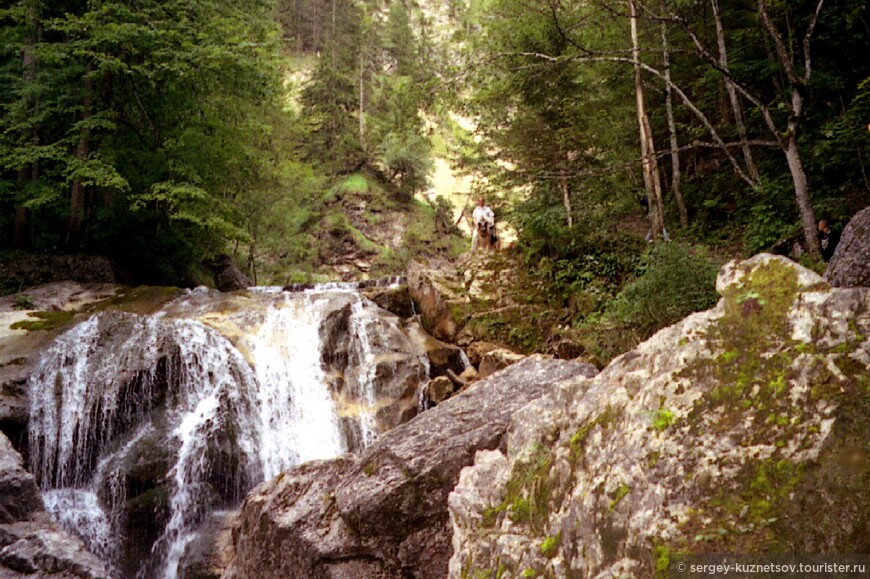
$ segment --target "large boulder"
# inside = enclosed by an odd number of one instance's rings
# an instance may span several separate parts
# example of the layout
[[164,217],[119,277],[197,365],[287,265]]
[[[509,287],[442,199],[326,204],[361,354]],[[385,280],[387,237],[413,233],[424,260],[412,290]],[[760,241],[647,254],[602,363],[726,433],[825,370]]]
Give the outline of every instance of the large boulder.
[[488,351],[482,356],[478,370],[480,378],[485,378],[502,369],[523,360],[525,356],[504,348],[499,348]]
[[0,524],[6,524],[30,519],[33,514],[44,510],[44,505],[33,475],[24,469],[21,455],[15,450],[7,437],[0,431]]
[[511,414],[552,389],[554,385],[577,374],[578,363],[531,358],[485,380],[386,434],[357,458],[350,455],[335,460],[309,463],[289,471],[255,489],[246,500],[241,511],[235,558],[227,577],[289,578],[294,577],[343,579],[444,578],[451,552],[446,498],[455,485],[461,469],[471,463],[477,450],[500,448]]
[[411,262],[408,267],[407,278],[409,291],[424,328],[437,339],[449,342],[455,337],[458,327],[449,310],[447,305],[445,289],[435,278],[432,271],[415,262]]
[[[330,381],[332,392],[338,403],[339,414],[344,420],[345,434],[350,451],[357,451],[362,443],[357,417],[361,411],[374,413],[377,432],[386,432],[416,415],[420,390],[428,379],[428,373],[425,341],[419,338],[420,332],[393,314],[379,307],[375,303],[347,294],[344,305],[336,303],[320,325],[321,363]],[[366,394],[369,388],[373,389],[371,400]]]
[[0,431],[0,577],[6,578],[51,576],[61,578],[108,579],[109,574],[104,564],[86,549],[81,540],[69,535],[49,519],[33,476],[23,468],[22,458],[4,434]]
[[631,352],[618,357],[594,379],[567,381],[514,415],[505,449],[478,451],[474,466],[465,469],[449,499],[454,542],[449,577],[489,577],[494,569],[503,577],[650,577],[667,572],[671,553],[870,553],[870,464],[870,289],[833,289],[814,273],[778,256],[762,255],[741,263],[733,262],[725,267],[716,284],[722,296],[718,306],[663,330]]
[[221,291],[235,291],[245,289],[254,285],[250,278],[242,272],[231,258],[226,255],[220,255],[211,266],[213,273],[214,271],[215,287]]
[[825,277],[830,284],[836,287],[870,287],[870,206],[855,215],[850,221],[843,232],[842,236],[833,256],[826,269]]
[[404,319],[409,318],[415,315],[414,305],[407,285],[401,285],[396,287],[373,287],[365,289],[363,293],[366,297],[384,309]]

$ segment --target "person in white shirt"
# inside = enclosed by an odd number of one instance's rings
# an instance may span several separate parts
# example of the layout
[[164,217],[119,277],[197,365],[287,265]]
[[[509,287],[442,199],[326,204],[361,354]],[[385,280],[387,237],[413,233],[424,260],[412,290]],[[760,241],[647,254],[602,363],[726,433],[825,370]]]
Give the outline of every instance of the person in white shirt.
[[473,217],[474,229],[472,237],[472,252],[476,252],[478,248],[481,244],[485,247],[491,250],[494,248],[496,240],[495,227],[495,218],[493,210],[485,204],[484,197],[478,197],[477,207],[473,210]]

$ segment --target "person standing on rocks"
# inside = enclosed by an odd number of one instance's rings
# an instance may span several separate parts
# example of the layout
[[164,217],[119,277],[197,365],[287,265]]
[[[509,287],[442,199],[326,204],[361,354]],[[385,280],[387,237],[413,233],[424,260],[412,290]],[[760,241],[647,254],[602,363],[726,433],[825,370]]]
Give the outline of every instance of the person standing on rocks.
[[820,244],[822,251],[822,255],[825,261],[830,261],[839,242],[840,238],[839,232],[831,229],[828,224],[827,220],[824,219],[819,222],[818,227],[820,239]]
[[493,210],[485,204],[484,198],[482,196],[478,198],[477,206],[473,212],[474,232],[473,230],[471,251],[476,252],[481,244],[489,250],[493,250],[497,241],[495,225],[495,218]]

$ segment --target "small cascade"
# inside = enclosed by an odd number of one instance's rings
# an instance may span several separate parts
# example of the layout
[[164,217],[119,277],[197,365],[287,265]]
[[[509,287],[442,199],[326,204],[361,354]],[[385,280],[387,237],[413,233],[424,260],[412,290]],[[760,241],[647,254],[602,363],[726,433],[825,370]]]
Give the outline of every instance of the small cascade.
[[293,465],[311,460],[336,457],[344,450],[333,400],[324,385],[325,380],[321,362],[319,329],[328,300],[314,296],[295,296],[279,295],[267,311],[264,322],[258,332],[249,338],[250,350],[259,383],[270,387],[257,389],[259,438],[259,458],[265,479],[271,478]]
[[[165,578],[176,578],[178,564],[192,535],[193,526],[199,522],[209,507],[208,493],[212,490],[212,475],[217,475],[229,484],[230,498],[239,499],[244,490],[262,478],[262,470],[255,454],[259,443],[256,425],[251,418],[256,402],[258,383],[246,360],[227,340],[198,322],[177,320],[181,350],[175,382],[180,385],[178,399],[170,420],[175,426],[171,436],[180,442],[177,459],[170,473],[173,484],[170,502],[170,518],[162,535],[151,551],[159,557],[165,552]],[[236,463],[230,472],[216,473],[215,453],[230,464]],[[234,448],[224,445],[234,438]]]
[[352,305],[350,320],[350,329],[349,333],[350,341],[349,349],[356,353],[356,371],[348,373],[348,383],[351,396],[359,403],[358,420],[362,446],[366,447],[372,444],[376,436],[376,422],[375,415],[376,409],[375,378],[377,371],[377,366],[372,338],[369,329],[371,321],[365,310],[366,302],[361,299],[355,299]]
[[[142,568],[142,576],[149,575],[166,560],[165,577],[174,577],[174,567],[183,552],[190,531],[208,506],[213,478],[222,478],[226,493],[235,500],[263,476],[254,450],[259,446],[254,421],[238,419],[254,409],[257,381],[246,360],[225,338],[196,321],[100,314],[76,327],[56,341],[45,355],[39,371],[31,380],[32,403],[29,435],[34,442],[30,465],[44,489],[63,489],[58,496],[71,500],[68,490],[95,492],[104,481],[92,475],[106,473],[95,464],[112,443],[151,418],[159,403],[166,408],[161,418],[169,425],[166,445],[179,448],[170,475],[170,520],[152,550],[155,559]],[[67,523],[78,528],[77,533],[98,551],[102,542],[84,516]],[[227,472],[217,472],[216,456],[233,465]],[[222,448],[230,437],[234,442],[232,448]]]
[[[166,367],[159,362],[162,346],[155,319],[119,314],[111,319],[104,316],[94,316],[58,338],[44,354],[37,371],[30,379],[31,412],[29,421],[30,467],[42,488],[85,487],[99,457],[104,448],[133,424],[140,422],[158,400],[157,374]],[[100,340],[111,334],[114,352],[101,351]]]
[[[30,466],[44,492],[46,504],[53,518],[83,541],[121,576],[176,578],[200,523],[215,509],[234,507],[257,484],[297,464],[316,459],[327,459],[371,444],[384,424],[395,425],[408,416],[403,399],[411,398],[427,380],[428,362],[424,350],[404,335],[396,318],[387,317],[353,288],[319,288],[291,294],[274,288],[231,297],[197,289],[169,304],[157,315],[145,316],[112,311],[96,314],[58,337],[46,351],[31,378]],[[144,513],[153,513],[153,526],[144,545],[123,537],[130,524],[141,525],[142,510],[128,514],[150,496],[165,497]],[[324,351],[325,332],[330,336],[329,351]],[[327,377],[326,360],[336,364]]]
[[318,284],[310,283],[295,283],[289,284],[283,287],[283,291],[291,293],[310,291],[322,292],[327,291],[356,291],[371,288],[394,288],[407,284],[407,279],[403,276],[390,276],[378,279],[353,282],[331,282]]
[[118,559],[120,543],[109,515],[102,507],[95,491],[76,489],[57,489],[43,492],[42,495],[47,513],[68,532],[87,538],[87,546],[90,551],[102,560],[110,564]]
[[464,350],[460,349],[459,352],[460,359],[463,365],[464,370],[472,367],[470,360]]

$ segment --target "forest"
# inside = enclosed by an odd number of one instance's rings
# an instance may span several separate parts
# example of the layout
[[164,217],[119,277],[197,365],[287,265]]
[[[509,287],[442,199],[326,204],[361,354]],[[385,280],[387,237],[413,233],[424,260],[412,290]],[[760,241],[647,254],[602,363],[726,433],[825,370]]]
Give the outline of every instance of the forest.
[[[816,223],[823,218],[840,231],[853,213],[870,204],[870,74],[867,0],[778,0],[453,0],[444,3],[421,0],[136,0],[19,0],[0,10],[0,251],[1,255],[76,254],[109,256],[134,283],[185,285],[209,284],[208,264],[227,254],[259,284],[315,279],[334,256],[358,251],[378,254],[372,273],[397,273],[419,254],[455,257],[464,249],[450,207],[431,179],[434,158],[447,159],[453,171],[473,178],[473,196],[484,195],[518,235],[510,256],[530,274],[537,296],[570,302],[578,319],[594,322],[609,307],[646,331],[710,301],[711,289],[686,307],[685,287],[707,284],[723,259],[786,247],[807,266],[823,268]],[[371,240],[346,216],[357,195],[368,203],[402,211],[412,226],[398,248]],[[647,297],[661,294],[670,313],[650,318]],[[366,213],[372,229],[384,228],[383,218]],[[661,279],[642,279],[651,270],[671,273]]]

